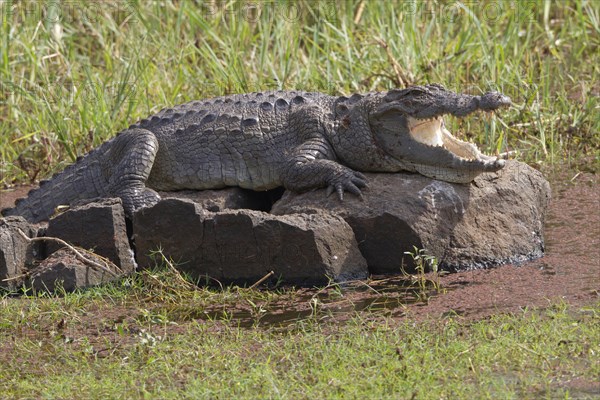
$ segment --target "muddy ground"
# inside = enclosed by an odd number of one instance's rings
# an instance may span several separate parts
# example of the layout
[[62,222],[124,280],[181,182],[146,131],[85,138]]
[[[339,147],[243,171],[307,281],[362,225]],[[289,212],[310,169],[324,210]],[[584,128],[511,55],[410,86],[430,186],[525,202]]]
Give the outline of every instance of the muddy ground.
[[[419,285],[405,277],[373,277],[372,281],[349,284],[339,296],[338,288],[329,288],[318,293],[313,289],[300,289],[289,303],[283,297],[280,304],[273,304],[260,322],[267,325],[291,322],[314,312],[309,300],[316,297],[323,300],[320,306],[331,318],[344,320],[356,311],[380,311],[383,315],[394,318],[412,317],[418,319],[429,317],[438,318],[445,315],[459,315],[468,319],[479,319],[496,313],[517,311],[527,308],[535,308],[563,302],[576,306],[597,303],[600,299],[600,180],[597,175],[588,173],[563,172],[550,177],[553,194],[545,230],[546,254],[543,258],[520,265],[506,265],[492,269],[449,274],[438,278],[442,291],[432,290],[429,284],[425,301],[414,288]],[[20,187],[15,190],[0,192],[0,208],[11,206],[16,198],[23,197],[30,187]],[[251,317],[251,311],[240,305],[234,312],[234,318],[249,324],[255,323]],[[337,296],[331,294],[338,289]],[[221,310],[214,310],[215,316]]]
[[442,287],[453,288],[443,295],[431,299],[428,305],[421,307],[413,307],[416,313],[437,314],[453,311],[470,317],[481,317],[500,312],[510,312],[525,308],[542,307],[561,301],[577,306],[598,302],[600,298],[600,188],[598,176],[590,174],[580,174],[571,182],[572,174],[567,180],[563,174],[560,181],[551,181],[553,193],[545,229],[546,251],[545,256],[540,259],[517,266],[507,265],[492,269],[452,274],[441,279]]

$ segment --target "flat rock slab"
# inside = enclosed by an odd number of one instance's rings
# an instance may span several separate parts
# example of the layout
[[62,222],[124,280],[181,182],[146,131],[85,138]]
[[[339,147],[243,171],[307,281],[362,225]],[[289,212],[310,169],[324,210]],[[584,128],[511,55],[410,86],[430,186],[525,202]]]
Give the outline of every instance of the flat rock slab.
[[[104,199],[72,208],[58,215],[50,220],[47,231],[46,236],[59,238],[73,245],[92,250],[97,254],[107,258],[125,273],[134,271],[136,267],[133,251],[129,248],[125,216],[120,199]],[[62,246],[50,242],[47,247],[50,255]]]
[[165,199],[152,207],[140,210],[134,216],[133,226],[139,267],[152,267],[160,263],[160,259],[152,258],[150,254],[160,248],[165,257],[172,260],[184,271],[196,278],[209,277],[223,283],[250,285],[274,270],[274,279],[290,284],[311,285],[326,285],[330,280],[341,281],[365,278],[368,274],[366,262],[360,253],[351,228],[343,219],[325,211],[304,215],[275,216],[260,211],[242,210],[213,213],[205,210],[199,205],[189,200]]
[[[27,286],[32,288],[35,292],[44,291],[53,292],[60,288],[66,292],[71,292],[79,288],[83,288],[103,284],[114,280],[121,276],[121,271],[111,269],[109,264],[106,269],[101,269],[81,260],[74,255],[71,250],[64,249],[60,249],[41,262],[32,273],[29,279]],[[90,257],[95,263],[105,264],[101,259],[95,255],[86,254],[86,257]]]
[[544,249],[543,226],[551,191],[550,186],[540,172],[521,162],[508,161],[506,167],[496,173],[481,174],[472,184],[455,184],[434,180],[421,175],[405,173],[383,174],[365,174],[369,181],[369,189],[365,190],[363,201],[351,195],[346,195],[342,203],[334,196],[326,197],[323,189],[296,195],[287,191],[281,200],[274,205],[272,213],[279,215],[327,210],[344,218],[353,228],[362,253],[367,260],[370,272],[376,274],[399,273],[401,266],[409,270],[412,265],[412,258],[403,253],[413,250],[414,245],[437,258],[442,268],[455,271],[490,267],[506,263],[518,263],[542,256]]

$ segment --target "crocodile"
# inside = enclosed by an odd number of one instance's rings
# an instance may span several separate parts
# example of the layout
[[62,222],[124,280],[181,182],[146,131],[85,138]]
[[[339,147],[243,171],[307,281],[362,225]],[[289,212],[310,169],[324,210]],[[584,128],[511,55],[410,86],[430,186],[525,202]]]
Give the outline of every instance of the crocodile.
[[165,109],[132,125],[90,152],[29,192],[26,198],[18,200],[14,208],[4,210],[3,215],[20,215],[33,223],[49,219],[57,206],[87,199],[121,197],[126,215],[130,217],[140,208],[154,205],[161,199],[157,191],[174,191],[188,189],[214,189],[233,186],[262,191],[282,186],[289,190],[298,192],[327,187],[327,196],[335,192],[342,201],[345,191],[361,197],[368,180],[361,172],[387,172],[410,171],[448,182],[468,183],[481,173],[496,171],[504,166],[505,160],[484,154],[473,144],[456,138],[445,128],[444,115],[463,117],[475,111],[493,111],[511,104],[510,98],[498,92],[489,92],[479,96],[454,93],[438,83],[348,96],[333,96],[315,92],[277,91],[223,96],[207,100],[190,102]]

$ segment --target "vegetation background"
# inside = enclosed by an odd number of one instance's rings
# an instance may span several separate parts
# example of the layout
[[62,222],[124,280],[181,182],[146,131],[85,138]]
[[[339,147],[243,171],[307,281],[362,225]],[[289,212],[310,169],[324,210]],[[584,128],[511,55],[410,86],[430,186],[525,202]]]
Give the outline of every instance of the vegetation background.
[[345,94],[436,82],[457,91],[476,93],[492,89],[511,95],[515,105],[501,116],[473,118],[452,126],[453,131],[473,140],[491,152],[515,151],[518,158],[539,164],[574,163],[579,167],[597,171],[600,163],[599,71],[600,67],[600,2],[593,0],[565,1],[391,1],[367,0],[338,2],[326,0],[306,1],[131,1],[1,1],[0,6],[1,30],[0,69],[0,184],[25,183],[51,174],[132,123],[164,107],[194,99],[234,93],[275,89],[297,89]]
[[[380,1],[376,0],[330,1],[116,1],[0,1],[0,187],[28,183],[45,178],[138,119],[176,103],[225,94],[274,89],[299,89],[344,94],[435,82],[460,92],[480,93],[492,89],[511,95],[515,104],[499,116],[472,116],[460,122],[450,119],[451,130],[480,144],[487,152],[511,152],[511,156],[548,170],[565,167],[597,173],[600,165],[600,2],[594,0]],[[390,318],[385,312],[367,308],[362,313],[348,313],[346,321],[329,325],[327,308],[345,300],[343,290],[335,285],[304,298],[298,290],[263,291],[229,288],[218,291],[190,286],[170,270],[144,272],[104,287],[68,294],[11,297],[8,293],[0,296],[0,398],[595,398],[600,370],[600,305],[578,308],[556,303],[545,309],[469,322],[452,315],[432,322]],[[279,307],[303,307],[305,318],[285,326],[263,326],[263,316]],[[242,326],[234,311],[243,304],[249,326]]]

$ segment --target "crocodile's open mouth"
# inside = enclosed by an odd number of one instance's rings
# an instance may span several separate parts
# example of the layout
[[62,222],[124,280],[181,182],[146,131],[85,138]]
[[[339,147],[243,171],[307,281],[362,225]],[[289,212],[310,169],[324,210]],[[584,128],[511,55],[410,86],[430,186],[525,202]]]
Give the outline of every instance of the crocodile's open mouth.
[[407,123],[411,138],[415,141],[427,146],[431,149],[439,149],[455,157],[449,166],[447,162],[440,161],[437,157],[445,158],[444,153],[437,153],[437,156],[432,156],[427,163],[413,163],[414,168],[423,175],[451,182],[464,183],[470,182],[479,174],[486,171],[497,171],[505,165],[505,161],[496,157],[483,154],[475,144],[461,140],[455,137],[446,129],[443,118],[440,116],[428,119],[420,119],[408,116]]
[[436,147],[442,147],[456,156],[466,161],[495,161],[497,157],[488,156],[480,152],[474,144],[459,139],[455,137],[446,129],[443,117],[439,116],[434,118],[426,119],[418,119],[409,116],[407,119],[407,124],[411,135],[414,140],[423,144]]

